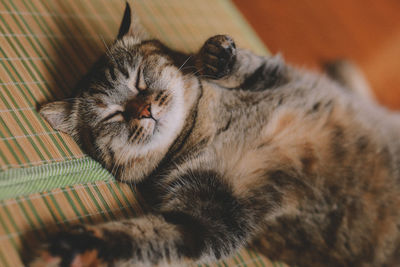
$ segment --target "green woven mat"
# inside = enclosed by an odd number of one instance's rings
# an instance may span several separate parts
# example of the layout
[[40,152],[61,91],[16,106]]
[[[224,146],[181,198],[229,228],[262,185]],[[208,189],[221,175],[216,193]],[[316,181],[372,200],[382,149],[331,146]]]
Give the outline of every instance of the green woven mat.
[[[0,199],[4,199],[73,184],[101,180],[108,180],[112,177],[96,163],[85,155],[70,137],[54,130],[42,119],[36,111],[38,104],[67,96],[77,81],[105,49],[104,43],[110,44],[116,35],[124,9],[125,1],[119,0],[65,1],[46,1],[22,0],[14,1],[0,0],[0,167]],[[226,0],[191,1],[169,0],[145,1],[134,1],[134,7],[149,31],[172,47],[186,51],[195,51],[209,36],[219,33],[227,33],[233,36],[241,46],[251,48],[259,53],[267,53],[264,47],[231,3]]]
[[48,164],[26,168],[11,169],[4,172],[0,173],[0,196],[4,199],[43,191],[47,189],[62,187],[73,184],[91,182],[99,180],[107,180],[112,179],[112,175],[97,162],[87,157],[85,158]]

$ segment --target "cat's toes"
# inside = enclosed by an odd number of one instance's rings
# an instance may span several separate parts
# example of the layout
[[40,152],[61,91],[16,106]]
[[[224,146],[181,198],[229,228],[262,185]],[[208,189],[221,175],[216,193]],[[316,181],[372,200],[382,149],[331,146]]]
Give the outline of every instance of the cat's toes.
[[234,42],[232,38],[226,35],[217,35],[208,39],[203,46],[198,54],[196,62],[197,68],[200,74],[208,76],[208,78],[218,79],[228,75],[231,71],[236,60],[236,47]]
[[34,256],[28,265],[34,267],[45,266],[101,266],[102,262],[99,256],[104,245],[103,242],[104,242],[94,230],[83,226],[77,226],[65,231],[59,232],[52,235],[44,245],[36,250]]

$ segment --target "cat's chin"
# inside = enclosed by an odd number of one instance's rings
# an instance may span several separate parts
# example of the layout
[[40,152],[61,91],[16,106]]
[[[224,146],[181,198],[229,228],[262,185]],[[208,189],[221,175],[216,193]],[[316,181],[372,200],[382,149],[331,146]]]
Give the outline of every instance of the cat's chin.
[[172,124],[170,119],[162,119],[158,120],[154,120],[152,123],[152,128],[148,129],[150,133],[144,142],[139,144],[135,143],[128,144],[126,141],[124,145],[120,145],[124,142],[119,142],[118,146],[114,148],[115,163],[118,162],[115,166],[108,167],[109,171],[121,182],[129,182],[136,183],[140,182],[154,170],[167,152],[171,144],[178,134],[181,126],[180,123]]

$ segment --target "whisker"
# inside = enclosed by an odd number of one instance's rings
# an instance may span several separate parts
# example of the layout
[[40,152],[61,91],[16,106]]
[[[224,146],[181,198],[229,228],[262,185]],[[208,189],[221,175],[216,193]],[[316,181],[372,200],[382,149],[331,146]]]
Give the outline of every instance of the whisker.
[[116,165],[117,168],[115,169],[115,173],[118,174],[119,169],[125,167],[121,164],[122,162],[121,163],[122,159],[123,158],[124,158],[128,152],[129,151],[125,150],[124,153],[119,155],[118,158],[115,159],[115,162],[113,170],[114,169]]
[[191,54],[184,62],[180,67],[178,70],[179,72],[181,70],[183,66],[187,63],[192,56]]
[[103,43],[105,47],[108,52],[107,54],[112,58],[115,63],[116,63],[116,61],[112,54],[111,53],[111,52],[104,39],[102,35],[99,35],[101,40],[102,40]]
[[187,66],[185,67],[184,67],[180,70],[184,71],[183,70],[192,68],[197,69],[195,66]]
[[[135,191],[136,185],[136,183],[134,179],[131,181],[129,183],[130,187],[132,191]],[[129,168],[132,169],[132,166],[133,162],[132,160],[129,164]],[[133,188],[132,182],[133,180],[133,182],[135,186],[135,188]]]

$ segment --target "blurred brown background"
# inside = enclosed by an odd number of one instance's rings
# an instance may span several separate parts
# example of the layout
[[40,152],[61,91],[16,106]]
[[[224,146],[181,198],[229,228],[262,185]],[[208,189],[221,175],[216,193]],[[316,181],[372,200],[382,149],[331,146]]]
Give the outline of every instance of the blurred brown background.
[[333,59],[344,58],[351,59],[359,65],[366,75],[379,101],[383,104],[393,109],[400,109],[400,0],[394,0],[304,0],[233,0],[238,7],[273,54],[281,51],[286,60],[299,66],[315,69],[319,69],[322,63]]

